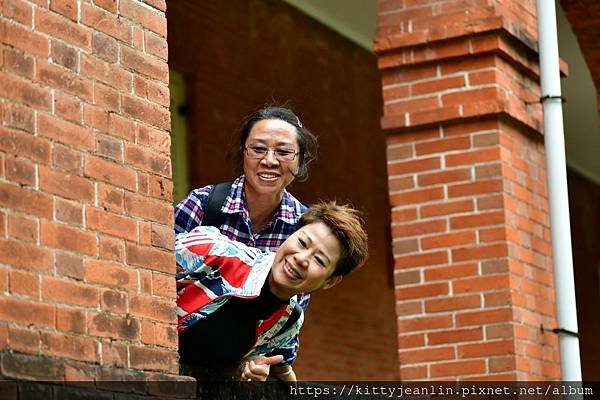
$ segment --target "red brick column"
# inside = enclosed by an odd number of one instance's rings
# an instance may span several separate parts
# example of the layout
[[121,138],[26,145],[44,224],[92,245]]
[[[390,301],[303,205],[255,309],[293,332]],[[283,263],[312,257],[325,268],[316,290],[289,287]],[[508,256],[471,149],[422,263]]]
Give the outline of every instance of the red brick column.
[[0,99],[1,115],[0,138],[0,351],[2,375],[28,379],[92,379],[105,380],[171,378],[178,373],[177,340],[175,320],[174,258],[172,254],[172,190],[170,156],[170,128],[165,1],[108,0],[98,1],[54,0],[46,1],[4,0],[0,5]]
[[383,0],[378,3],[379,25],[376,41],[385,104],[382,126],[387,132],[389,189],[390,193],[397,307],[400,372],[402,379],[553,379],[559,377],[557,338],[539,327],[555,328],[555,317],[544,154],[539,97],[535,18],[535,2],[475,0],[471,1]]

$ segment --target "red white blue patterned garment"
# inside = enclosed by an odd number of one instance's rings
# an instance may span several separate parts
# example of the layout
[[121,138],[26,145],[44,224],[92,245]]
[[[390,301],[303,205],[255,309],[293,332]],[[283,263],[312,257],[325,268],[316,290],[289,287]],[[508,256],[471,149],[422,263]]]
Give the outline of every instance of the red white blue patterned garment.
[[[243,298],[254,298],[258,297],[271,269],[275,253],[262,251],[231,240],[221,234],[217,228],[200,226],[187,233],[177,235],[175,250],[177,262],[182,271],[177,274],[177,297],[178,331],[182,332],[200,320],[211,314],[224,304],[233,296]],[[258,322],[256,330],[256,343],[245,357],[279,354],[284,355],[284,362],[290,365],[295,361],[298,349],[297,336],[303,321],[303,315],[285,331],[280,332],[299,299],[295,295],[288,303],[276,310],[270,318]]]
[[[233,182],[232,187],[220,211],[228,215],[219,229],[228,238],[265,251],[276,251],[285,240],[295,231],[295,227],[302,215],[308,208],[288,192],[284,191],[281,204],[270,222],[258,233],[252,233],[251,222],[244,197],[244,188],[245,176],[241,175]],[[202,188],[192,190],[187,197],[180,202],[175,208],[175,233],[177,234],[190,231],[201,224],[210,191],[214,185],[209,185]],[[310,299],[310,294],[300,294],[298,298],[299,305],[306,313]],[[295,354],[284,351],[283,355],[286,360],[295,358]],[[299,347],[299,338],[295,337],[294,349]]]

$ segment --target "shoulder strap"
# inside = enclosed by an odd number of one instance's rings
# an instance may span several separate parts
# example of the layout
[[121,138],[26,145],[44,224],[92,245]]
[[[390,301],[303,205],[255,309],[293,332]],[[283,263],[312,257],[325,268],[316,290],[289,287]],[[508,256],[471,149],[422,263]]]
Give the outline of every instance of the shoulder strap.
[[202,226],[213,226],[219,228],[225,220],[225,215],[220,211],[231,189],[233,182],[225,182],[214,185],[209,194],[201,223]]
[[282,327],[277,333],[275,336],[282,334],[290,328],[291,328],[293,324],[297,322],[302,312],[302,309],[298,303],[296,303],[294,307],[290,316],[286,322]]

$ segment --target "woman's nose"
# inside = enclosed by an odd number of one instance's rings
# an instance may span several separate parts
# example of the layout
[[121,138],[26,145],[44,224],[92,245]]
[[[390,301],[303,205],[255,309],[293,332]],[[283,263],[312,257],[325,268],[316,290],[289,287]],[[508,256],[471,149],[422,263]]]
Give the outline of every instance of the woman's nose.
[[276,157],[275,154],[274,150],[270,149],[268,149],[267,153],[261,160],[261,162],[265,163],[265,164],[270,166],[275,165],[279,162]]
[[296,264],[302,267],[307,267],[309,263],[309,259],[310,255],[308,250],[304,250],[306,251],[301,251],[294,254],[294,258],[296,262]]

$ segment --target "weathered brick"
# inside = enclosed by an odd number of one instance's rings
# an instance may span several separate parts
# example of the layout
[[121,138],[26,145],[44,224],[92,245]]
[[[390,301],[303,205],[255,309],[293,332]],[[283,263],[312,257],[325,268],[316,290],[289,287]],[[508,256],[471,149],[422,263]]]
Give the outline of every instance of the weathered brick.
[[139,340],[140,334],[140,323],[139,321],[128,316],[115,316],[105,313],[91,314],[88,324],[88,331],[90,335],[136,341]]
[[93,183],[86,179],[76,175],[54,170],[40,165],[39,171],[40,179],[40,189],[49,193],[55,194],[66,198],[87,203],[93,202],[94,198],[94,187]]
[[94,150],[94,136],[92,130],[71,122],[66,121],[47,114],[38,114],[38,130],[41,135],[52,139],[64,144],[69,145],[85,150]]
[[34,164],[29,159],[13,157],[7,157],[5,160],[5,175],[7,179],[27,186],[35,187],[36,183],[36,169]]
[[55,267],[57,275],[64,276],[74,278],[80,280],[82,280],[84,276],[83,260],[81,256],[60,252],[55,252]]
[[87,319],[86,312],[82,310],[76,309],[57,307],[56,312],[56,326],[57,330],[66,333],[86,333],[87,329],[87,325],[86,321]]
[[141,121],[165,130],[170,129],[170,114],[168,109],[148,102],[132,96],[124,95],[122,101],[123,112],[132,117]]
[[50,91],[28,80],[13,76],[0,71],[0,79],[3,83],[0,87],[0,96],[8,98],[14,101],[20,102],[25,105],[44,110],[50,110],[52,103]]
[[144,40],[146,52],[153,55],[158,57],[166,61],[168,58],[168,47],[166,39],[155,34],[149,31],[144,31]]
[[127,346],[120,344],[108,342],[102,342],[102,357],[104,365],[109,366],[113,366],[121,368],[124,368],[128,366],[128,355]]
[[94,82],[94,100],[96,105],[101,108],[105,110],[110,111],[119,112],[120,108],[120,96],[119,92],[115,89],[111,88],[110,86],[104,85],[98,82]]
[[46,221],[42,221],[41,230],[41,243],[50,247],[78,252],[92,256],[96,255],[97,251],[97,244],[96,237],[92,234],[64,225],[54,224]]
[[42,248],[37,245],[25,243],[20,241],[8,240],[4,240],[0,239],[0,263],[11,265],[18,268],[46,271],[50,271],[52,267],[52,254],[49,250]]
[[43,277],[42,282],[42,297],[43,299],[71,305],[75,305],[89,307],[96,307],[99,303],[99,293],[97,288],[90,285],[69,280],[53,278],[54,277]]
[[92,32],[92,53],[96,55],[100,58],[108,62],[113,63],[117,62],[119,54],[119,46],[116,40],[109,36],[99,32]]
[[147,370],[151,370],[168,371],[175,374],[179,367],[178,364],[178,354],[172,351],[155,349],[143,347],[131,346],[129,350],[130,352],[130,361],[132,367]]
[[[32,109],[16,103],[4,103],[0,109],[0,122],[8,128],[15,128],[26,131],[30,133],[34,133],[35,121],[34,114]],[[0,146],[6,146],[10,139],[7,137],[11,135],[10,130],[4,128],[0,137]],[[4,138],[1,136],[7,136]]]
[[141,317],[163,322],[174,323],[176,317],[175,312],[175,299],[165,300],[160,298],[147,296],[133,295],[130,298],[130,313],[135,316]]
[[172,275],[153,272],[152,275],[152,294],[158,296],[174,299],[176,295],[175,282]]
[[151,9],[141,3],[131,0],[124,0],[119,3],[119,10],[122,15],[140,23],[143,27],[156,33],[163,37],[166,37],[167,33],[166,19],[164,14]]
[[55,307],[52,305],[30,301],[13,297],[0,296],[0,318],[4,321],[16,322],[25,325],[33,325],[51,328],[55,326]]
[[84,104],[83,113],[83,121],[85,125],[98,130],[104,132],[108,130],[109,120],[109,111],[101,107],[93,105],[88,104]]
[[21,0],[5,0],[3,6],[3,13],[4,17],[15,20],[16,21],[31,28],[33,20],[33,9],[32,5],[25,1]]
[[14,269],[9,272],[9,285],[10,293],[29,297],[35,300],[39,299],[40,295],[40,279],[38,274]]
[[9,327],[8,331],[9,337],[10,348],[19,352],[27,353],[32,354],[38,354],[40,346],[40,332],[36,330],[19,328],[20,327]]
[[173,222],[172,204],[133,194],[126,192],[125,195],[125,208],[128,214],[149,220],[149,221],[156,222],[167,225],[171,225]]
[[108,63],[92,55],[85,54],[81,54],[81,67],[80,69],[83,76],[96,79],[110,86],[120,90],[129,92],[131,90],[132,80],[132,76],[131,72],[127,71],[115,64]]
[[[7,22],[8,21],[4,19],[0,21],[0,32],[2,32],[3,43],[7,45],[12,46],[25,52],[37,56],[45,58],[49,55],[49,41],[47,37],[35,31],[32,31],[17,24],[11,24]],[[2,81],[6,83],[4,74],[0,75]]]
[[15,73],[25,78],[33,79],[34,69],[34,59],[26,54],[16,50],[7,48],[2,51],[2,55],[4,60],[4,65],[6,69]]
[[33,215],[50,219],[52,218],[52,201],[51,197],[44,193],[43,193],[19,186],[0,182],[0,206],[6,207],[11,209],[28,213]]
[[169,78],[168,73],[168,64],[164,61],[150,57],[129,47],[121,46],[121,63],[124,67],[132,70],[161,82],[167,83]]
[[54,95],[54,103],[55,111],[56,115],[75,123],[76,124],[80,124],[82,121],[82,104],[81,100],[74,96],[65,93],[59,90],[55,90]]
[[[91,50],[91,31],[84,27],[73,22],[68,19],[61,16],[38,8],[35,17],[35,22],[36,28],[40,31],[61,39],[82,49],[89,51]],[[60,0],[64,2],[68,0]]]
[[64,67],[76,72],[78,71],[79,61],[78,51],[74,48],[66,45],[56,40],[51,40],[51,57],[53,62]]
[[41,337],[41,346],[44,353],[51,356],[58,356],[81,361],[96,362],[98,359],[98,347],[97,342],[93,339],[81,336],[69,335],[65,335],[60,333],[46,332],[42,332]]
[[123,138],[130,141],[134,140],[136,132],[136,123],[129,118],[126,118],[116,114],[112,113],[109,117],[109,128],[108,132],[114,136]]
[[68,223],[69,225],[81,227],[83,226],[83,206],[81,203],[72,201],[64,200],[60,198],[56,197],[54,200],[54,205],[55,217],[57,221]]
[[99,283],[104,285],[118,287],[116,288],[128,289],[132,291],[137,291],[138,285],[138,275],[136,271],[126,266],[93,259],[89,259],[85,261],[85,281],[93,283]]
[[[154,197],[171,202],[173,201],[173,182],[170,178],[166,178],[153,175],[149,175],[148,178],[148,194],[153,197]],[[141,187],[142,186],[138,180],[138,186]]]
[[160,247],[164,248],[168,250],[173,250],[175,238],[173,228],[169,225],[163,225],[152,223],[151,230],[151,241],[152,245],[156,247]]
[[88,229],[112,235],[132,241],[137,240],[137,229],[136,222],[132,219],[126,216],[117,215],[101,209],[90,207],[86,207],[86,221]]
[[117,213],[118,214],[123,213],[124,209],[124,193],[123,189],[118,188],[102,183],[98,183],[97,188],[97,201],[99,206]]
[[50,9],[74,21],[77,21],[77,16],[78,12],[77,5],[77,0],[50,0]]
[[[59,381],[64,378],[64,367],[63,363],[46,356],[28,355],[12,353],[3,354],[1,363],[3,374],[10,377],[23,379],[34,380]],[[52,394],[51,388],[47,386],[45,391],[36,391],[31,398],[51,398]]]
[[97,0],[93,3],[111,12],[107,12],[91,4],[86,3],[82,3],[81,21],[86,25],[122,41],[126,43],[131,43],[130,22],[120,17],[110,9],[116,8],[116,2],[113,0],[101,0],[99,4]]
[[56,88],[61,89],[76,96],[88,101],[91,101],[93,97],[92,82],[89,80],[74,72],[67,69],[40,61],[38,61],[36,65],[36,78],[43,83]]
[[135,191],[136,189],[136,175],[134,171],[129,168],[114,162],[90,155],[86,155],[84,167],[85,175],[119,187]]
[[125,262],[125,247],[124,240],[103,235],[99,235],[99,256],[104,259],[116,261],[121,262]]
[[101,301],[100,305],[103,312],[104,311],[120,314],[125,314],[127,310],[128,295],[124,292],[115,290],[107,289],[106,290],[102,290],[100,296]]

